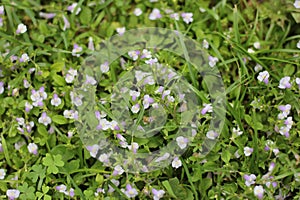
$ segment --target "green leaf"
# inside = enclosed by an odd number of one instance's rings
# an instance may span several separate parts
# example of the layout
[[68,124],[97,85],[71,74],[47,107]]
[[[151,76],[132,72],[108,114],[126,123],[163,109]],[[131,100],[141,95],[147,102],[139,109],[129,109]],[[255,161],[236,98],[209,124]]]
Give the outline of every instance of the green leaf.
[[169,194],[173,197],[176,198],[176,195],[175,195],[171,186],[168,180],[166,180],[162,182],[162,184],[166,189]]
[[39,134],[41,134],[43,136],[48,137],[48,135],[49,135],[47,130],[45,126],[43,125],[38,125],[37,129]]
[[65,86],[66,84],[65,80],[62,76],[52,73],[51,72],[51,76],[54,82],[53,84],[57,86]]
[[63,62],[56,62],[58,63],[54,63],[54,64],[50,66],[51,71],[54,72],[61,72],[63,69],[65,65],[65,63]]
[[222,153],[221,158],[225,163],[229,163],[230,158],[231,156],[231,152],[230,154],[229,150],[224,150]]
[[199,185],[199,190],[203,196],[204,195],[205,195],[207,190],[212,186],[212,179],[208,178],[203,178],[200,184]]
[[68,121],[64,116],[60,115],[55,115],[53,116],[52,117],[52,121],[57,124],[67,124],[68,122]]
[[80,14],[79,18],[81,23],[85,25],[87,25],[91,23],[92,14],[91,10],[87,7],[84,7],[80,13]]

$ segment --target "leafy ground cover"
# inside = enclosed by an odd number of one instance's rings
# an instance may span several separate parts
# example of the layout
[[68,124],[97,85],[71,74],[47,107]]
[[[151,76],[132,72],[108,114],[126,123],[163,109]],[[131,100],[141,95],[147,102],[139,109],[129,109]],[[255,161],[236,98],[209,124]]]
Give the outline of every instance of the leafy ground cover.
[[[299,117],[300,109],[299,99],[300,83],[299,63],[300,45],[300,1],[284,0],[219,0],[160,1],[156,0],[114,0],[46,1],[36,0],[15,1],[1,0],[0,7],[0,127],[1,132],[0,159],[0,199],[195,199],[300,199],[300,147]],[[104,49],[103,43],[113,36],[125,37],[130,29],[153,27],[166,28],[196,41],[205,53],[206,69],[219,72],[225,88],[226,100],[226,113],[221,131],[211,130],[210,124],[218,115],[214,97],[209,89],[214,86],[217,91],[222,85],[215,86],[217,80],[206,81],[186,59],[187,49],[183,50],[184,58],[163,50],[141,48],[128,51],[112,62],[100,62],[96,71],[87,71],[91,56]],[[108,139],[127,152],[128,159],[124,159],[102,143]],[[145,162],[138,162],[137,156],[160,149],[170,143],[171,145],[155,159],[151,156],[144,158]],[[95,106],[86,100],[91,95],[85,91],[95,88]],[[79,80],[83,89],[83,94],[74,90]],[[141,171],[128,167],[132,161]],[[172,41],[166,40],[165,49],[173,45]],[[79,122],[88,121],[84,126],[75,126]],[[213,148],[203,146],[205,140]],[[209,148],[208,155],[202,154]],[[153,165],[157,170],[150,170]]]

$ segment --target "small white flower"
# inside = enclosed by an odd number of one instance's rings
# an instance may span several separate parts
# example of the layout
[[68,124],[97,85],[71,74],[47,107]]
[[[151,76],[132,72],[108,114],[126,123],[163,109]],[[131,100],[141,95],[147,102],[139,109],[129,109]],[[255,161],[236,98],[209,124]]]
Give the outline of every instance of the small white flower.
[[61,104],[61,100],[58,96],[57,94],[54,94],[52,99],[51,100],[51,105],[56,106],[56,107],[60,105]]
[[124,173],[124,169],[119,165],[115,166],[113,174],[116,175],[120,175]]
[[87,75],[86,76],[86,81],[85,82],[86,84],[95,85],[97,84],[97,82],[94,78],[94,77]]
[[208,49],[209,48],[209,44],[207,40],[205,38],[202,43],[203,48]]
[[6,173],[4,169],[0,169],[0,178],[2,181],[5,177]]
[[116,30],[119,35],[123,35],[125,32],[126,28],[124,27],[120,27],[122,28],[117,28]]
[[291,86],[290,79],[290,78],[291,77],[288,76],[284,77],[281,79],[278,87],[281,89],[284,89],[291,88],[292,84]]
[[22,54],[20,59],[18,60],[21,62],[28,62],[30,58],[29,57],[27,53],[23,53],[25,54]]
[[214,67],[219,60],[217,57],[209,56],[208,58],[209,62],[209,66],[212,67]]
[[182,166],[182,164],[181,160],[177,157],[176,156],[172,162],[172,167],[177,169],[178,168]]
[[38,122],[45,125],[46,126],[51,123],[51,118],[48,116],[47,115],[44,111],[41,116],[38,120]]
[[109,155],[105,153],[104,153],[100,155],[99,160],[99,161],[104,163],[108,163],[109,159]]
[[[72,14],[74,12],[76,7],[78,4],[79,3],[73,3],[72,5],[68,6],[67,10],[71,12]],[[81,9],[79,6],[76,11],[75,15],[78,15],[81,10]]]
[[27,147],[27,148],[30,154],[31,153],[35,155],[39,152],[37,152],[38,150],[38,146],[34,143],[29,143]]
[[255,49],[260,49],[261,47],[260,42],[254,42],[253,46],[254,46]]
[[182,136],[180,136],[176,138],[177,145],[182,149],[186,148],[189,141],[188,139]]
[[135,16],[139,16],[143,13],[141,9],[139,8],[135,8],[134,12],[133,12]]
[[255,186],[254,189],[254,195],[258,197],[260,199],[262,199],[264,194],[264,190],[262,186],[260,184],[259,186]]
[[68,83],[72,83],[75,77],[70,74],[66,74],[65,81]]
[[261,71],[263,69],[261,65],[257,64],[256,65],[254,68],[254,71],[257,72]]
[[8,189],[6,192],[6,196],[7,196],[9,200],[13,200],[18,198],[20,194],[20,191],[15,189]]
[[182,13],[181,16],[183,19],[183,21],[187,24],[191,23],[192,21],[193,23],[193,13]]
[[243,133],[238,126],[237,128],[234,127],[233,129],[233,133],[237,136],[239,136],[243,134]]
[[140,52],[138,51],[129,51],[128,54],[135,62],[138,58],[138,56]]
[[159,9],[155,8],[154,8],[150,14],[149,17],[150,20],[155,20],[161,18],[162,16]]
[[262,71],[264,72],[260,72],[257,78],[259,82],[265,82],[263,83],[268,84],[269,75],[268,71]]
[[295,8],[299,9],[300,7],[300,1],[299,0],[295,0],[294,4],[293,4]]
[[102,73],[107,73],[109,70],[109,64],[110,63],[106,62],[100,65],[100,69]]
[[211,130],[207,132],[206,137],[212,140],[214,140],[220,135],[218,133],[213,130]]
[[248,48],[247,52],[248,50],[248,53],[252,54],[256,52],[251,48]]
[[[300,40],[299,40],[296,45],[299,50],[300,48]],[[299,0],[299,2],[300,2],[300,1]]]
[[140,109],[140,105],[138,104],[134,104],[136,105],[133,105],[131,109],[132,113],[138,113]]
[[95,144],[91,146],[88,146],[86,147],[87,149],[90,153],[91,157],[96,158],[97,153],[99,149],[99,145]]
[[253,148],[247,147],[246,148],[245,146],[244,151],[245,156],[250,156],[252,154],[253,150]]
[[22,34],[26,32],[27,30],[27,26],[22,23],[18,25],[16,32],[18,34]]

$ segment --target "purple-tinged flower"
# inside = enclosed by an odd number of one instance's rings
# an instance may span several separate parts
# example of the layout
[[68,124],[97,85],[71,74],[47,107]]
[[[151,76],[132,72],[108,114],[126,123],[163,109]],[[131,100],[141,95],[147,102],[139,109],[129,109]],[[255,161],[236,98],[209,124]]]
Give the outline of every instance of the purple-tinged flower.
[[155,91],[156,95],[158,93],[162,93],[164,91],[164,87],[162,86],[161,86]]
[[152,57],[152,56],[151,52],[146,49],[143,49],[142,53],[141,58],[148,58],[148,59]]
[[75,192],[73,188],[70,188],[69,192],[69,196],[72,197],[76,196],[75,195]]
[[133,198],[137,196],[138,194],[137,190],[134,188],[129,184],[126,185],[126,190],[122,189],[120,190],[129,198]]
[[180,19],[179,16],[179,14],[177,13],[172,13],[171,15],[170,13],[170,18],[171,18],[177,21]]
[[4,83],[2,82],[0,82],[0,93],[1,95],[4,91]]
[[139,8],[135,8],[133,13],[135,16],[139,16],[144,12]]
[[284,89],[291,88],[292,84],[291,86],[290,79],[290,78],[291,77],[288,76],[284,77],[281,79],[278,87],[281,89]]
[[129,57],[133,59],[135,62],[138,58],[139,53],[140,55],[140,51],[136,50],[132,50],[134,51],[129,51],[128,53]]
[[96,85],[97,83],[97,82],[94,78],[94,77],[87,75],[86,74],[86,79],[85,84]]
[[4,179],[6,174],[5,169],[0,169],[0,179],[3,180]]
[[268,172],[272,172],[274,169],[276,164],[273,162],[271,162],[268,170],[270,171]]
[[164,196],[165,192],[164,190],[156,190],[154,187],[152,190],[153,198],[153,200],[158,200]]
[[21,62],[28,62],[30,59],[27,53],[23,53],[25,54],[22,54],[19,60]]
[[181,148],[179,149],[185,149],[186,148],[189,141],[188,138],[182,137],[184,136],[180,136],[176,138],[177,145]]
[[284,123],[289,129],[292,128],[293,122],[293,118],[292,117],[288,117],[284,122]]
[[18,118],[16,118],[16,120],[20,126],[26,125],[25,124],[25,119],[22,117]]
[[83,50],[82,47],[81,47],[77,44],[75,43],[73,46],[72,55],[78,57],[80,56],[79,52],[81,52]]
[[131,90],[130,89],[129,94],[132,98],[132,101],[136,101],[137,97],[141,96],[140,95],[140,92],[138,91]]
[[252,48],[248,48],[247,52],[250,54],[256,53],[255,52]]
[[181,16],[183,19],[183,21],[187,24],[191,23],[192,21],[193,23],[193,13],[182,13]]
[[213,112],[213,109],[212,104],[208,104],[204,103],[203,106],[205,107],[201,110],[201,114],[204,115],[208,112],[211,112],[209,113]]
[[108,72],[110,68],[109,69],[109,64],[107,61],[105,62],[104,63],[100,65],[100,69],[102,73],[107,73]]
[[100,146],[96,144],[95,144],[91,146],[88,146],[86,147],[87,149],[90,153],[91,157],[96,158],[97,153],[100,148]]
[[244,147],[244,153],[246,157],[247,155],[247,157],[251,155],[253,151],[253,148],[248,147]]
[[170,95],[171,91],[170,90],[166,90],[165,91],[164,90],[162,94],[162,98],[163,100],[166,96]]
[[97,127],[97,130],[106,130],[111,129],[111,124],[108,120],[104,118],[105,119],[101,119],[100,118],[99,123]]
[[119,165],[115,166],[113,173],[113,176],[120,175],[124,173],[124,169]]
[[53,126],[50,126],[48,132],[49,134],[53,134],[55,130]]
[[22,23],[18,25],[16,32],[16,34],[22,34],[26,32],[27,30],[27,26]]
[[56,107],[60,105],[61,104],[61,100],[58,96],[57,94],[53,94],[53,98],[51,100],[51,105],[56,106]]
[[[4,18],[0,17],[0,27],[4,26],[3,25],[3,19]],[[4,54],[3,53],[3,55],[4,55]]]
[[245,185],[249,187],[250,185],[255,184],[256,176],[254,174],[250,174],[250,175],[245,174],[243,178],[245,179]]
[[145,63],[150,65],[151,66],[158,62],[157,58],[150,58],[150,59],[145,61]]
[[281,112],[280,114],[279,112],[278,119],[283,119],[287,117],[288,117],[289,113],[290,115],[291,105],[289,104],[285,104],[287,105],[281,105],[278,107]]
[[138,113],[140,109],[140,105],[138,104],[134,104],[136,105],[133,105],[131,109],[132,113]]
[[212,130],[211,130],[207,132],[206,137],[212,140],[215,140],[219,135],[216,131]]
[[4,5],[0,6],[0,15],[4,15],[4,6],[2,6]]
[[55,17],[56,15],[56,13],[49,13],[39,12],[39,16],[46,19],[51,19]]
[[116,29],[117,33],[121,36],[125,33],[126,29],[125,27],[121,27]]
[[26,129],[29,134],[31,132],[33,127],[34,127],[34,123],[35,122],[31,121],[27,124],[26,125]]
[[41,116],[38,120],[38,122],[45,125],[46,126],[52,122],[51,118],[48,116],[47,116],[46,112],[43,112]]
[[93,38],[91,37],[89,37],[88,48],[89,49],[92,51],[96,50],[95,49],[93,41]]
[[30,103],[26,101],[25,106],[25,112],[30,112],[30,111],[33,107]]
[[145,109],[149,108],[150,104],[154,103],[154,99],[149,96],[150,95],[145,95],[143,100],[143,104],[144,108]]
[[159,9],[155,8],[154,8],[150,14],[149,17],[150,20],[153,20],[160,19],[162,16]]
[[101,154],[99,157],[99,161],[105,164],[109,163],[109,161],[110,155],[105,153]]
[[98,194],[101,193],[105,194],[105,190],[102,188],[97,188],[96,192],[94,194],[96,197],[100,195]]
[[208,57],[209,65],[210,67],[214,67],[219,60],[217,57],[210,56]]
[[177,169],[178,168],[182,166],[182,164],[181,160],[177,157],[175,157],[172,162],[172,167]]
[[268,84],[269,80],[267,79],[269,79],[269,75],[268,71],[262,71],[264,72],[260,72],[257,78],[259,82],[265,82],[263,83]]
[[68,194],[66,185],[62,184],[55,187],[55,188],[58,192],[66,194]]
[[275,148],[274,147],[273,152],[276,157],[279,153],[280,152],[278,148]]
[[81,10],[81,8],[76,6],[78,5],[78,3],[74,3],[66,8],[68,9],[67,10],[71,12],[72,14],[75,10],[76,8],[76,12],[75,15],[78,15]]
[[255,186],[254,189],[254,195],[260,199],[262,199],[264,194],[264,190],[262,186],[260,184],[259,186]]
[[127,146],[128,149],[132,151],[134,152],[132,153],[136,153],[139,147],[138,143],[134,142],[131,143],[131,144]]
[[295,8],[299,9],[300,7],[300,0],[295,0],[294,4],[293,4]]
[[29,143],[27,147],[27,148],[30,154],[31,152],[32,154],[37,155],[38,153],[38,146],[34,143]]
[[70,28],[70,24],[68,20],[65,16],[66,15],[63,15],[63,19],[64,23],[63,31],[64,31],[69,28]]
[[28,79],[24,79],[23,82],[24,89],[25,88],[29,88],[30,87],[30,83],[26,80]]
[[120,130],[120,127],[119,127],[117,122],[114,120],[113,119],[110,123],[110,129],[113,130]]
[[280,128],[279,131],[280,134],[286,136],[288,139],[289,135],[290,128],[286,126],[284,126]]
[[6,192],[6,196],[7,196],[9,200],[13,200],[18,198],[20,194],[20,191],[16,189],[8,189]]
[[[114,185],[117,187],[119,186],[120,182],[118,180],[112,179],[111,181],[113,184]],[[111,193],[115,191],[113,187],[109,184],[109,186],[108,184],[109,188],[108,193]]]
[[0,152],[3,152],[3,149],[1,141],[0,144]]

